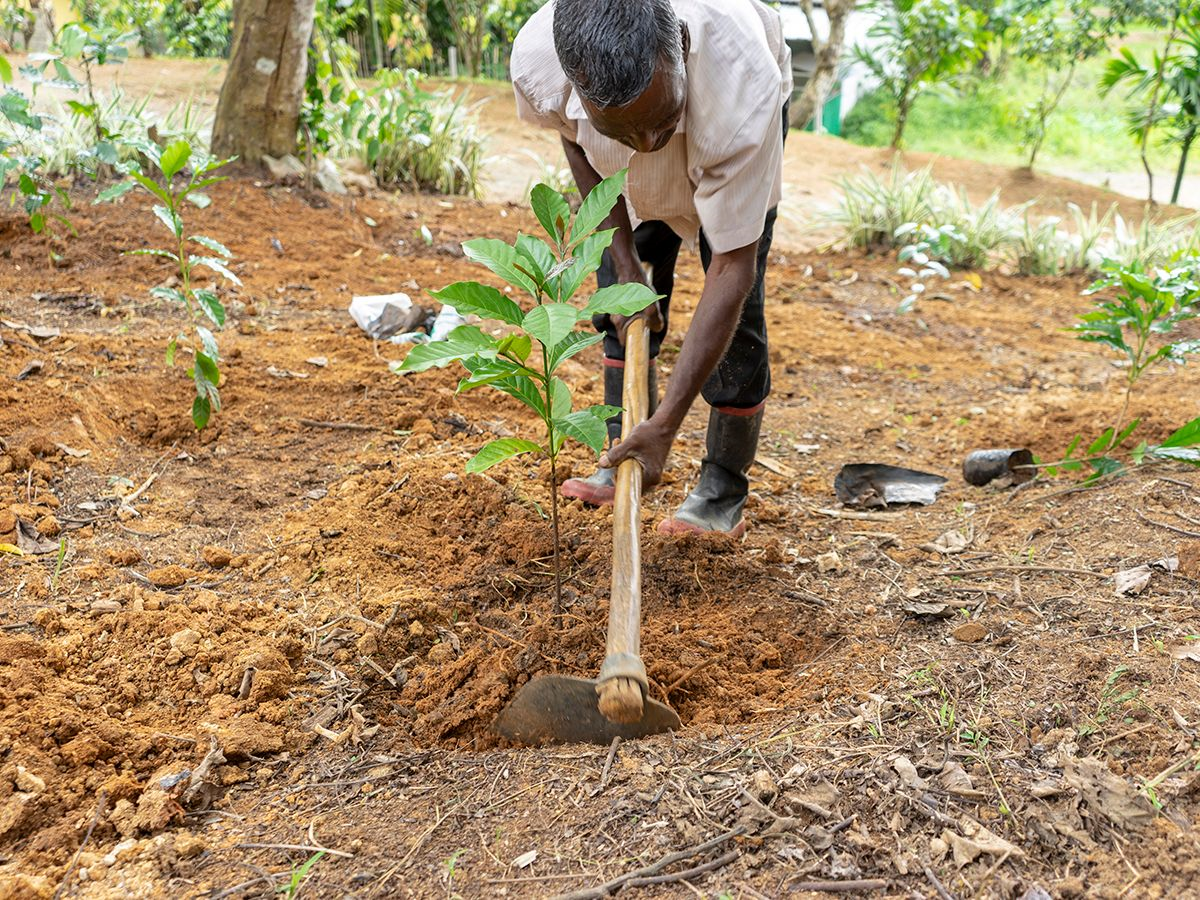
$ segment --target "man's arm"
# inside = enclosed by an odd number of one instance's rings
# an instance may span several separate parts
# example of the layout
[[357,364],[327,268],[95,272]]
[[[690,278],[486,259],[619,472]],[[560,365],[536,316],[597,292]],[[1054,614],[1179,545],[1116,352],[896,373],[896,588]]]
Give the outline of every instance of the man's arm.
[[664,398],[653,416],[635,429],[626,440],[608,450],[600,460],[600,466],[614,467],[627,458],[636,458],[644,470],[643,484],[649,488],[660,481],[667,456],[676,434],[692,404],[727,349],[735,332],[746,299],[755,282],[758,241],[736,250],[714,255],[708,269],[702,294],[691,322]]

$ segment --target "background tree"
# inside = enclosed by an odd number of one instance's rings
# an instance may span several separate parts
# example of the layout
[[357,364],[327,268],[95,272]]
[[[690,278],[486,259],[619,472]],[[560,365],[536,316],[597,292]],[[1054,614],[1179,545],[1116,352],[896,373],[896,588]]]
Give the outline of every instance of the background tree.
[[1107,24],[1097,13],[1090,0],[1068,0],[1063,8],[1037,0],[1021,0],[1016,6],[1011,39],[1014,55],[1041,70],[1042,88],[1037,99],[1025,107],[1020,116],[1022,146],[1028,153],[1026,167],[1032,170],[1045,139],[1049,122],[1073,82],[1079,64],[1098,55],[1106,49],[1109,33]]
[[257,163],[263,155],[282,156],[296,151],[299,114],[304,95],[307,49],[313,28],[314,0],[237,0],[234,10],[234,30],[231,61],[221,90],[213,128],[213,153],[221,157],[236,156],[245,161]]
[[842,61],[847,21],[857,5],[857,0],[826,0],[823,6],[828,18],[829,26],[828,34],[822,39],[819,35],[815,20],[814,0],[801,0],[801,4],[811,35],[815,61],[814,71],[803,92],[790,111],[790,122],[795,127],[803,127],[815,119],[819,120],[825,101],[836,78]]
[[912,104],[920,93],[936,84],[948,84],[977,60],[981,52],[978,40],[979,23],[976,11],[949,0],[886,0],[872,5],[881,15],[869,32],[873,45],[855,45],[854,55],[875,77],[894,103],[896,114],[895,128],[890,146],[895,149],[900,147]]

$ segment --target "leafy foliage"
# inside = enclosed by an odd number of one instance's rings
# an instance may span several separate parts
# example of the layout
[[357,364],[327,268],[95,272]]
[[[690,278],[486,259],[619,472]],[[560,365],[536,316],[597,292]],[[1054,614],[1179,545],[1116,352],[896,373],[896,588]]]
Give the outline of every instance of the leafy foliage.
[[[1089,289],[1089,293],[1112,292],[1110,299],[1100,299],[1093,310],[1080,316],[1080,321],[1073,329],[1079,339],[1104,345],[1122,355],[1127,363],[1124,400],[1116,422],[1089,445],[1083,458],[1075,456],[1082,439],[1077,436],[1064,455],[1064,463],[1050,470],[1076,471],[1085,461],[1093,470],[1092,478],[1121,471],[1122,465],[1112,453],[1126,443],[1140,424],[1140,419],[1125,423],[1134,387],[1149,369],[1166,362],[1183,365],[1189,357],[1200,352],[1200,339],[1172,340],[1172,334],[1180,323],[1200,316],[1200,257],[1178,260],[1171,268],[1149,271],[1137,264],[1130,266],[1106,264],[1106,274]],[[1200,418],[1179,429],[1163,444],[1151,447],[1144,442],[1131,453],[1136,464],[1149,457],[1180,460],[1200,465]]]
[[395,371],[417,372],[458,362],[467,370],[458,387],[459,394],[486,386],[510,396],[533,411],[545,428],[541,442],[506,437],[487,444],[467,464],[467,472],[479,473],[509,459],[528,454],[546,455],[551,465],[556,573],[558,548],[556,460],[567,438],[583,443],[599,454],[606,438],[605,422],[620,410],[599,404],[576,410],[570,388],[555,372],[564,360],[601,341],[604,335],[575,331],[577,325],[599,314],[634,315],[653,303],[658,297],[644,284],[621,284],[598,289],[582,307],[572,301],[585,279],[599,268],[602,253],[611,243],[615,229],[596,231],[610,213],[624,186],[625,170],[601,182],[588,194],[574,217],[564,197],[544,184],[532,188],[531,206],[547,237],[520,235],[514,245],[491,239],[470,240],[462,245],[465,253],[533,302],[527,309],[496,288],[476,282],[458,282],[433,294],[439,300],[453,305],[459,313],[497,322],[512,329],[498,338],[473,325],[460,326],[444,341],[415,346]]
[[879,17],[868,33],[874,44],[857,44],[853,49],[854,58],[869,70],[894,103],[897,115],[891,146],[900,147],[912,103],[918,95],[933,85],[949,83],[968,68],[982,54],[979,39],[983,34],[978,14],[968,6],[947,0],[881,0],[869,5],[879,12]]
[[[152,296],[179,304],[186,310],[194,335],[190,348],[194,361],[187,371],[195,386],[196,394],[192,407],[192,420],[197,429],[205,429],[212,414],[220,409],[219,381],[219,347],[210,326],[220,329],[225,325],[226,310],[215,290],[195,286],[196,270],[206,269],[225,281],[240,284],[240,278],[230,270],[231,252],[216,239],[187,231],[183,217],[186,203],[203,209],[212,203],[203,190],[225,179],[213,173],[233,160],[221,160],[197,152],[186,141],[177,141],[158,152],[156,147],[146,148],[159,175],[155,179],[135,171],[128,186],[138,186],[160,202],[153,207],[155,218],[172,234],[170,249],[155,248],[132,251],[132,255],[154,256],[172,261],[177,274],[179,286],[159,286],[151,290]],[[182,333],[169,342],[166,353],[167,364],[172,366],[181,343],[189,339]]]

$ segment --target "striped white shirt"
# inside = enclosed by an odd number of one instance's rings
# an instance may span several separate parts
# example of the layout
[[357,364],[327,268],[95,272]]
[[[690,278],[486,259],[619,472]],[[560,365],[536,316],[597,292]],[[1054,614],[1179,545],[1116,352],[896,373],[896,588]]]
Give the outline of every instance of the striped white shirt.
[[522,120],[555,129],[582,148],[594,169],[604,178],[629,167],[625,194],[635,226],[639,221],[662,220],[692,247],[701,226],[714,253],[728,252],[756,242],[761,234],[766,214],[781,198],[783,148],[781,108],[792,92],[791,54],[777,13],[757,0],[671,0],[677,15],[688,27],[692,44],[687,61],[687,92],[684,116],[668,145],[653,154],[639,153],[598,133],[588,121],[581,102],[558,62],[553,39],[553,1],[533,15],[515,39],[511,67],[518,112]]

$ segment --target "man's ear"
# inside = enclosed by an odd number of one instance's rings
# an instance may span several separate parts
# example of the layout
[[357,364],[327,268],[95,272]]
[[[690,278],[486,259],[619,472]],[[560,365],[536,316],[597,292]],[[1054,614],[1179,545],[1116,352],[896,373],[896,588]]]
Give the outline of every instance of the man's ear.
[[682,44],[683,55],[685,62],[690,52],[690,33],[686,22],[680,21],[681,40]]

